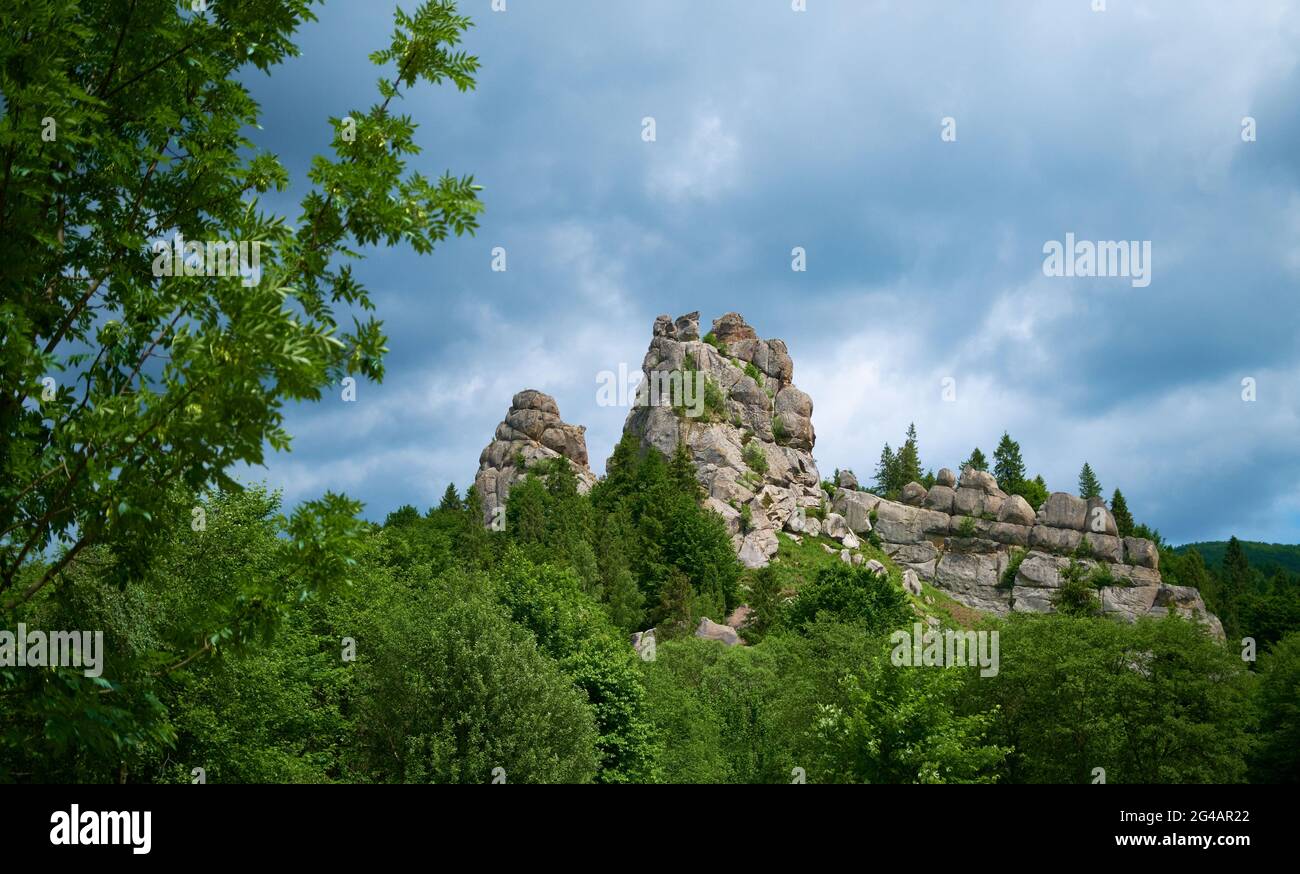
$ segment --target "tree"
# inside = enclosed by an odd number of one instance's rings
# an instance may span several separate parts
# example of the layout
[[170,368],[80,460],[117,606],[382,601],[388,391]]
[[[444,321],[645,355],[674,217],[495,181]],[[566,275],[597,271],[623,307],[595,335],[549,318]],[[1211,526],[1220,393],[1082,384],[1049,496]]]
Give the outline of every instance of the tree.
[[902,488],[911,482],[920,482],[922,474],[917,435],[915,424],[909,424],[905,440],[896,457],[897,468],[895,478],[892,484],[891,492],[901,492]]
[[[231,471],[263,462],[264,449],[287,450],[284,405],[355,387],[355,378],[381,380],[386,342],[369,294],[346,262],[368,246],[407,243],[424,254],[449,235],[474,231],[480,206],[472,178],[444,176],[437,183],[406,169],[404,156],[417,151],[414,123],[389,108],[421,80],[472,88],[478,59],[455,49],[470,22],[445,3],[425,3],[412,16],[398,11],[393,41],[371,57],[397,73],[381,80],[378,103],[333,119],[332,155],[314,158],[296,219],[268,213],[258,196],[288,188],[288,171],[243,134],[258,127],[258,108],[243,83],[251,69],[266,72],[297,52],[291,37],[312,14],[299,0],[258,0],[192,13],[187,4],[149,4],[148,12],[120,5],[26,3],[6,10],[0,81],[5,107],[0,126],[0,350],[5,378],[0,400],[0,627],[12,627],[19,610],[97,545],[116,556],[104,586],[126,586],[146,568],[170,513],[187,519],[201,492],[237,488]],[[303,595],[351,580],[361,528],[355,501],[330,493],[302,505],[280,522],[302,588],[284,603],[268,604],[251,580],[205,639],[258,638]],[[64,710],[57,727],[95,716]],[[112,686],[99,698],[108,706],[125,691]],[[189,501],[177,502],[173,484],[180,484]]]
[[1026,480],[1022,481],[1016,493],[1025,499],[1033,509],[1038,510],[1050,495],[1043,476],[1039,475],[1032,480]]
[[897,465],[895,454],[887,442],[883,448],[875,471],[874,478],[876,485],[876,493],[882,496],[889,495],[892,485],[896,480],[896,473]]
[[1123,537],[1133,536],[1134,520],[1129,510],[1125,499],[1121,491],[1117,487],[1113,493],[1111,501],[1111,513],[1115,520],[1119,535]]
[[1025,469],[1019,444],[1011,438],[1005,430],[994,453],[993,475],[1003,490],[1011,494],[1019,494],[1024,482]]
[[1245,630],[1241,626],[1242,613],[1249,591],[1252,574],[1248,559],[1238,538],[1232,535],[1225,550],[1221,574],[1220,605],[1223,612],[1220,617],[1229,636],[1236,637]]
[[1300,632],[1291,632],[1261,656],[1258,696],[1262,717],[1259,733],[1260,741],[1252,762],[1256,782],[1300,784]]
[[438,510],[458,512],[463,510],[464,506],[455,487],[454,483],[449,483],[441,499]]
[[978,471],[988,471],[988,463],[987,458],[977,446],[971,453],[968,458],[959,464],[959,472],[968,467]]
[[750,613],[742,630],[748,644],[757,644],[770,632],[781,625],[784,605],[781,593],[780,581],[773,566],[769,564],[756,572],[750,587],[748,602]]
[[1085,499],[1097,498],[1101,496],[1102,490],[1102,486],[1089,464],[1086,461],[1080,471],[1078,484],[1079,492],[1079,496]]

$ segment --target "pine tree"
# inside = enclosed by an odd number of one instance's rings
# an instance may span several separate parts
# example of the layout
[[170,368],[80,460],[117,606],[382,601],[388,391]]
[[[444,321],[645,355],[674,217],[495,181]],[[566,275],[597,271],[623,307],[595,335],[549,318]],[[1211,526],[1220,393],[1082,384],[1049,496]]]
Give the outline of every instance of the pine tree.
[[750,612],[742,631],[747,643],[756,644],[769,632],[780,625],[780,619],[784,604],[782,599],[780,582],[774,566],[769,565],[756,572],[750,588],[749,602]]
[[919,482],[922,477],[921,463],[919,457],[917,434],[914,424],[909,424],[905,441],[896,457],[897,467],[895,480],[891,485],[891,492],[901,492],[902,488],[911,482]]
[[1117,487],[1113,493],[1111,501],[1111,513],[1115,520],[1119,535],[1123,537],[1132,536],[1134,525],[1134,520],[1127,506],[1126,501],[1121,491]]
[[891,448],[887,442],[882,450],[874,477],[876,484],[876,493],[882,496],[887,495],[894,478],[894,472],[896,468],[896,458]]
[[464,506],[459,496],[454,483],[449,483],[443,495],[438,510],[457,511],[463,510]]
[[679,441],[669,465],[669,477],[681,492],[688,495],[697,503],[703,499],[704,495],[703,489],[696,477],[696,467],[690,451],[684,441]]
[[1011,439],[1005,430],[994,453],[994,463],[993,474],[1001,489],[1011,494],[1018,494],[1023,484],[1025,475],[1025,468],[1019,443]]
[[1250,585],[1251,571],[1248,560],[1239,540],[1232,535],[1226,548],[1221,572],[1220,597],[1223,613],[1220,617],[1230,639],[1241,633],[1240,620]]
[[964,470],[967,466],[979,471],[988,471],[988,463],[987,458],[977,446],[972,452],[968,458],[959,465],[959,472]]
[[1100,497],[1102,490],[1101,484],[1089,464],[1085,461],[1079,475],[1078,487],[1080,497],[1087,499]]

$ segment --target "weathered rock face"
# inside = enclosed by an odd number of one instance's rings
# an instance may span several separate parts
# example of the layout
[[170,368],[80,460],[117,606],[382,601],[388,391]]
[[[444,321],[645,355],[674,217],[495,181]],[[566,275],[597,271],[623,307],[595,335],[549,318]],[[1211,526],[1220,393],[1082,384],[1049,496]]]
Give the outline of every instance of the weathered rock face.
[[[1218,638],[1224,637],[1220,621],[1208,611],[1196,589],[1163,584],[1158,569],[1158,552],[1151,540],[1119,537],[1112,514],[1100,499],[1085,500],[1066,493],[1053,493],[1036,513],[1022,497],[1002,493],[992,475],[967,468],[956,482],[949,471],[927,493],[916,483],[903,490],[902,502],[889,501],[863,492],[838,489],[832,505],[854,531],[874,529],[888,555],[910,572],[946,591],[967,606],[1004,616],[1011,612],[1053,612],[1052,596],[1072,558],[1084,566],[1087,575],[1099,572],[1114,582],[1099,589],[1101,612],[1130,622],[1143,615],[1159,616],[1171,610],[1203,621]],[[1013,555],[1023,556],[1014,573],[1010,572]]]
[[475,485],[483,504],[485,524],[490,524],[498,507],[504,506],[511,486],[526,475],[528,468],[538,463],[561,457],[567,459],[577,478],[579,491],[585,493],[597,480],[589,468],[584,427],[567,424],[562,421],[554,398],[539,391],[528,389],[515,394],[504,421],[497,427],[493,441],[481,453]]
[[[698,312],[674,319],[666,315],[658,316],[642,368],[647,385],[677,384],[685,388],[676,398],[670,392],[644,396],[628,415],[624,430],[669,457],[682,442],[690,452],[711,506],[728,520],[737,552],[748,567],[764,567],[776,551],[776,532],[793,519],[788,527],[803,534],[821,530],[821,522],[800,512],[820,505],[824,497],[813,453],[812,399],[793,384],[793,362],[782,339],[762,340],[738,313],[727,313],[714,321],[710,332],[717,347],[700,339]],[[750,505],[751,531],[739,531],[740,506]]]

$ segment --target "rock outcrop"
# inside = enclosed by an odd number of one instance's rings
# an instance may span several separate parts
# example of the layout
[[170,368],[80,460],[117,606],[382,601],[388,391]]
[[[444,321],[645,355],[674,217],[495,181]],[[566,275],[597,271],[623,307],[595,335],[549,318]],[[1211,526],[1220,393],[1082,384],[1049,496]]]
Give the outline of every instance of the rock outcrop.
[[562,421],[554,398],[537,390],[528,389],[515,394],[505,418],[497,427],[493,441],[482,451],[475,484],[483,506],[485,524],[491,524],[498,507],[504,507],[511,486],[526,475],[528,470],[536,464],[559,458],[566,459],[577,477],[579,492],[586,493],[597,480],[589,468],[584,427],[567,424]]
[[862,491],[837,489],[831,507],[857,535],[873,531],[887,553],[908,571],[944,590],[965,605],[1002,616],[1014,612],[1053,612],[1052,595],[1063,583],[1062,574],[1074,559],[1096,583],[1101,612],[1132,622],[1142,615],[1159,616],[1172,610],[1206,623],[1217,637],[1223,638],[1222,626],[1193,588],[1164,584],[1158,569],[1158,551],[1152,541],[1131,537],[1119,538],[1114,518],[1101,499],[1086,500],[1063,492],[1053,493],[1036,512],[1019,496],[1004,493],[989,473],[966,468],[958,481],[950,470],[941,470],[929,491],[916,482],[905,487],[899,503]]
[[[706,490],[708,506],[725,519],[741,560],[749,567],[764,567],[777,550],[776,534],[793,514],[820,506],[824,498],[813,454],[812,399],[793,384],[793,362],[782,339],[762,340],[738,313],[727,313],[714,321],[710,332],[701,339],[698,312],[673,319],[666,315],[658,316],[642,368],[647,385],[677,387],[677,391],[646,392],[628,415],[623,431],[635,435],[643,444],[670,456],[682,442],[695,462],[699,480]],[[749,526],[745,529],[741,507],[749,506]]]

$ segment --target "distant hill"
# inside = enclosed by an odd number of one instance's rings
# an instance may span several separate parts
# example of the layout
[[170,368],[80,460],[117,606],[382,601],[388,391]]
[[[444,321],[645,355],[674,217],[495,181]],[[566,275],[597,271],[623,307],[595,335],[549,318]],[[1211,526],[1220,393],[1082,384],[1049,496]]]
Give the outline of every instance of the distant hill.
[[[1300,573],[1300,544],[1273,544],[1245,541],[1240,541],[1251,566],[1263,570],[1276,565],[1292,573]],[[1227,541],[1213,541],[1187,544],[1175,547],[1174,552],[1181,554],[1192,548],[1197,548],[1208,566],[1221,566],[1227,545]]]

